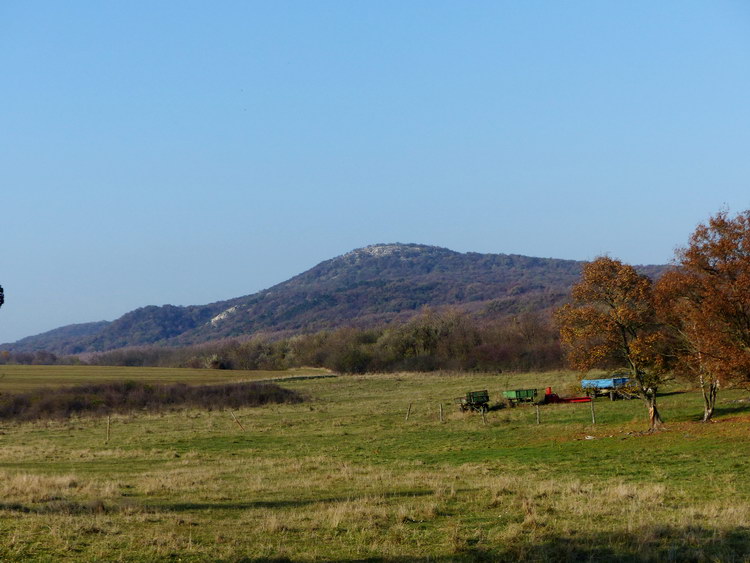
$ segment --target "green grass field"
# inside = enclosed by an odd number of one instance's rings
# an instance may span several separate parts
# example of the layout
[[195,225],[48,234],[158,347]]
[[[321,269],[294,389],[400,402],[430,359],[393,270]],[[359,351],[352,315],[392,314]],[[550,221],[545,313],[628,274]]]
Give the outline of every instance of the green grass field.
[[26,391],[43,387],[72,386],[85,383],[103,383],[115,381],[134,380],[151,383],[165,383],[212,384],[271,379],[279,379],[328,373],[327,370],[314,368],[294,369],[282,372],[268,371],[231,371],[207,369],[141,368],[121,367],[0,365],[0,393]]
[[[286,378],[282,385],[306,395],[305,403],[245,409],[235,412],[243,431],[227,411],[183,411],[161,414],[136,413],[112,418],[111,439],[105,444],[106,420],[94,419],[0,425],[0,560],[352,561],[599,560],[632,561],[750,561],[750,404],[736,401],[748,392],[734,389],[721,392],[715,424],[700,424],[701,395],[673,386],[659,399],[668,430],[649,436],[644,405],[637,401],[596,401],[597,424],[592,426],[589,404],[541,406],[539,425],[533,407],[493,410],[486,416],[457,412],[451,400],[467,391],[488,388],[494,401],[502,389],[551,386],[559,392],[575,385],[575,374],[557,373],[514,375],[413,374],[324,377],[320,370],[270,373],[164,369],[0,366],[0,393],[43,386],[123,379],[191,383]],[[439,422],[439,404],[444,406],[444,423]]]

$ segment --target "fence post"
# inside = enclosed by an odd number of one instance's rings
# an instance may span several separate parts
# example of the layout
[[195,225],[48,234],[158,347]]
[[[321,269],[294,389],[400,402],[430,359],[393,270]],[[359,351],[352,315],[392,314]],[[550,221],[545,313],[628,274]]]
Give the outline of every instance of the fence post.
[[596,424],[595,412],[594,405],[594,397],[592,397],[590,403],[591,414],[592,420],[592,424]]
[[405,421],[408,421],[409,419],[410,414],[412,406],[412,403],[410,402],[408,407],[407,412],[405,419]]
[[535,405],[536,409],[536,423],[539,424],[540,424],[540,412],[539,405]]
[[443,405],[441,402],[439,405],[439,419],[441,423],[444,421],[443,416]]
[[230,413],[233,419],[239,426],[244,432],[245,430],[245,428],[244,427],[236,417],[234,413],[230,409]]

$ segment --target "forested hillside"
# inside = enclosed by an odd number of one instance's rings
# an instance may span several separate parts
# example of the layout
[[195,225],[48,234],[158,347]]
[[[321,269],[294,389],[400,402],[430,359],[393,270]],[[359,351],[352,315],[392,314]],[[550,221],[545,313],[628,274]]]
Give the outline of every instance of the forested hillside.
[[[529,312],[544,312],[563,303],[580,273],[583,262],[500,254],[461,253],[438,247],[413,244],[381,244],[359,249],[324,262],[289,280],[255,294],[201,306],[147,306],[128,313],[111,323],[92,323],[59,329],[2,346],[2,350],[20,351],[46,350],[58,354],[73,354],[152,344],[178,346],[260,333],[283,336],[346,326],[368,327],[411,318],[426,306],[439,309],[448,306],[469,312],[476,316],[494,318]],[[658,275],[662,266],[643,267],[649,275]]]

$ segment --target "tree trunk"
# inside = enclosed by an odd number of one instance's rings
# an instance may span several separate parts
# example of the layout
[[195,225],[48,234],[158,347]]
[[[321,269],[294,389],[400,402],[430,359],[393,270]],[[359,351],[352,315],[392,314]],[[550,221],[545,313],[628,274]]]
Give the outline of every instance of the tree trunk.
[[631,360],[632,374],[633,379],[638,382],[637,393],[640,398],[645,402],[649,415],[649,432],[653,432],[662,429],[663,423],[657,407],[657,397],[655,387],[646,384],[643,379],[643,374],[638,370],[636,365]]
[[709,422],[712,418],[716,401],[719,385],[718,379],[710,378],[707,382],[701,374],[700,379],[701,388],[704,402],[704,413],[702,422]]
[[655,393],[650,393],[647,397],[646,401],[649,414],[649,432],[653,432],[659,430],[663,427],[663,422],[660,416],[659,412],[657,408],[657,401]]

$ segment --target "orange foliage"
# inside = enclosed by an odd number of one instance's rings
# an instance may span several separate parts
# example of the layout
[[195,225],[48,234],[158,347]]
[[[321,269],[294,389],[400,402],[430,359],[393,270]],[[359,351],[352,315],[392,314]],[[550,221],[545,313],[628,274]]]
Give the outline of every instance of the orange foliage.
[[572,293],[574,303],[561,308],[556,315],[561,331],[561,339],[565,347],[569,364],[579,370],[598,368],[625,367],[633,373],[645,372],[659,361],[658,340],[654,332],[656,325],[652,297],[652,282],[648,277],[637,273],[633,267],[607,257],[600,257],[584,267],[580,282],[574,286]]
[[660,310],[679,332],[683,345],[680,349],[684,359],[696,369],[699,364],[720,377],[750,379],[750,209],[730,219],[725,211],[711,217],[707,225],[700,224],[691,237],[687,247],[678,251],[678,267],[660,280],[657,295]]
[[655,314],[652,291],[652,282],[647,276],[639,274],[633,267],[608,257],[600,257],[585,266],[579,283],[574,286],[572,293],[573,303],[559,309],[556,315],[567,360],[571,367],[583,371],[595,368],[627,367],[636,383],[636,392],[648,405],[652,429],[661,423],[656,406],[656,392],[663,367],[662,338]]
[[[710,218],[708,224],[700,224],[691,236],[687,247],[677,252],[677,267],[661,277],[656,289],[656,304],[660,315],[671,328],[677,356],[682,367],[698,376],[705,395],[707,389],[715,395],[720,381],[750,379],[750,210],[730,218],[725,210]],[[707,402],[704,420],[710,418],[714,404]]]

